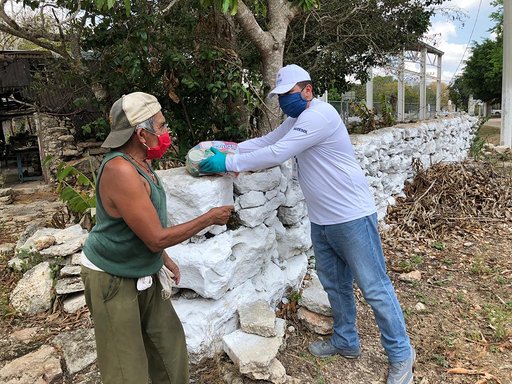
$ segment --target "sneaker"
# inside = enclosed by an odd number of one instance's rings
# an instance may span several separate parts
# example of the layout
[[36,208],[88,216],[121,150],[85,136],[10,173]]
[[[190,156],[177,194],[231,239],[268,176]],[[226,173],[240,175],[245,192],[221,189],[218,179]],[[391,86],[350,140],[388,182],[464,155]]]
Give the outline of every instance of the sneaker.
[[400,362],[390,363],[389,368],[389,372],[387,380],[387,384],[412,384],[414,376],[413,375],[413,368],[416,361],[416,353],[413,347],[412,350],[412,354],[410,358],[406,360]]
[[314,356],[322,358],[336,355],[340,355],[348,359],[355,359],[357,358],[362,354],[359,348],[355,350],[345,349],[341,349],[336,347],[331,344],[330,340],[320,340],[310,344],[308,349]]

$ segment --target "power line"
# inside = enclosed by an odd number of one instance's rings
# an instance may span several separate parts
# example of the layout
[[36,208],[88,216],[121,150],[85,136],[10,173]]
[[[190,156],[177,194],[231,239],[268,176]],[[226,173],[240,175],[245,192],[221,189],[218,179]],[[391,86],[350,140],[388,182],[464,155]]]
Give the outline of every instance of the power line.
[[464,51],[460,61],[456,69],[453,74],[449,84],[453,84],[452,83],[455,77],[460,66],[464,60],[467,51],[473,35],[478,19],[482,3],[482,0],[480,0],[474,24],[470,35]]

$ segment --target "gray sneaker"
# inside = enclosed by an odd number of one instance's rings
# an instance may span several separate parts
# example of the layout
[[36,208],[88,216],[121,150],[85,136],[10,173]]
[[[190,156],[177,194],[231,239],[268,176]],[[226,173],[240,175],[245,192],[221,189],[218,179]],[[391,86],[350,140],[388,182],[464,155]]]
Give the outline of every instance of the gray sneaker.
[[331,344],[330,340],[320,340],[322,341],[317,341],[310,344],[308,350],[309,348],[310,353],[317,357],[323,358],[335,355],[340,355],[348,359],[354,359],[358,358],[361,354],[361,352],[359,348],[355,350],[351,349],[341,349],[337,348]]
[[413,375],[413,368],[416,361],[416,353],[413,347],[412,350],[412,354],[410,358],[406,360],[400,362],[390,363],[389,368],[389,372],[387,380],[387,384],[412,384],[414,376]]

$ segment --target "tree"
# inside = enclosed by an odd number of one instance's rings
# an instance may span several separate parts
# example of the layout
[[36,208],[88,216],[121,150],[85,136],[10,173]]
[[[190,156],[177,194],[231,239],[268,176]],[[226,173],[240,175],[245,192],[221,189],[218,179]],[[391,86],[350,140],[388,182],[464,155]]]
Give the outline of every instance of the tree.
[[466,65],[463,72],[461,83],[470,90],[474,97],[488,103],[495,103],[501,100],[502,85],[503,55],[503,0],[495,0],[493,5],[498,7],[497,11],[491,14],[491,18],[497,23],[491,30],[497,34],[496,40],[486,39],[481,43],[474,43],[471,57],[466,61]]
[[483,43],[476,43],[473,48],[472,55],[467,61],[463,73],[464,82],[468,88],[472,91],[474,97],[488,103],[495,103],[501,100],[502,83],[503,45],[503,38],[499,37],[495,40],[486,39]]
[[[267,90],[273,86],[276,71],[285,63],[297,63],[310,71],[319,93],[332,87],[343,91],[348,88],[347,75],[354,73],[359,80],[366,81],[368,68],[387,62],[388,54],[398,53],[408,45],[416,43],[428,28],[430,18],[434,11],[429,5],[441,4],[443,0],[424,1],[410,0],[393,0],[389,1],[361,0],[290,1],[282,0],[254,1],[250,2],[239,0],[238,9],[234,16],[244,32],[257,48],[262,62],[263,90]],[[266,129],[274,126],[277,120],[277,105],[267,98],[265,103],[271,105]]]
[[171,0],[167,1],[127,0],[84,0],[77,2],[72,0],[24,1],[25,5],[39,10],[46,9],[45,24],[53,26],[44,30],[18,24],[5,11],[6,0],[0,0],[0,30],[29,40],[60,55],[78,80],[86,86],[95,88],[99,103],[105,112],[112,100],[129,91],[140,90],[157,94],[168,111],[179,139],[188,148],[199,140],[212,137],[237,138],[246,133],[239,128],[250,126],[262,132],[272,129],[280,119],[277,99],[266,99],[267,92],[273,87],[277,70],[284,64],[295,62],[310,70],[319,92],[335,84],[341,91],[346,85],[346,75],[356,73],[358,78],[364,79],[368,68],[384,61],[387,53],[393,53],[414,42],[426,31],[432,11],[429,6],[443,0],[342,0]]
[[449,96],[452,101],[459,110],[463,110],[467,111],[468,107],[469,98],[471,94],[471,90],[465,82],[464,76],[458,76],[449,86]]

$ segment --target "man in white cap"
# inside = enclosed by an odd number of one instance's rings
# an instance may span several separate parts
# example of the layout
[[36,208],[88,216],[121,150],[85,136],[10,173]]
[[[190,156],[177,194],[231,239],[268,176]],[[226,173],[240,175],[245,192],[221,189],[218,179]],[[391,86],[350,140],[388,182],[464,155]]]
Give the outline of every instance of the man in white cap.
[[166,194],[160,180],[150,165],[150,160],[162,157],[170,144],[168,129],[158,101],[154,96],[139,91],[124,96],[114,103],[110,112],[111,131],[102,146],[113,149],[105,157],[97,176],[96,197],[97,201],[96,222],[84,245],[82,256],[82,277],[85,287],[86,302],[94,322],[97,351],[97,360],[103,384],[136,384],[147,383],[149,378],[153,384],[185,384],[189,382],[187,349],[182,325],[169,300],[172,277],[178,284],[180,279],[179,267],[166,254],[165,249],[187,239],[213,224],[224,225],[229,218],[233,206],[217,207],[188,222],[167,228]]
[[200,162],[201,173],[212,173],[253,171],[278,165],[294,157],[299,182],[306,200],[318,275],[321,282],[328,295],[334,319],[333,334],[330,339],[313,342],[308,349],[316,357],[325,357],[338,354],[347,358],[357,358],[361,353],[359,338],[356,326],[356,309],[353,288],[353,280],[359,286],[365,299],[371,306],[381,333],[381,341],[390,362],[387,384],[409,384],[413,382],[413,365],[415,361],[415,354],[406,331],[405,321],[392,284],[387,274],[378,227],[375,203],[364,174],[356,159],[346,127],[334,107],[314,97],[313,87],[309,73],[299,66],[291,64],[279,69],[276,80],[276,86],[269,94],[279,96],[279,105],[288,118],[277,128],[265,136],[245,141],[238,145],[239,155],[226,156],[217,150],[215,155]]

